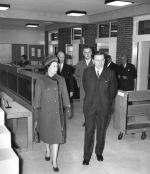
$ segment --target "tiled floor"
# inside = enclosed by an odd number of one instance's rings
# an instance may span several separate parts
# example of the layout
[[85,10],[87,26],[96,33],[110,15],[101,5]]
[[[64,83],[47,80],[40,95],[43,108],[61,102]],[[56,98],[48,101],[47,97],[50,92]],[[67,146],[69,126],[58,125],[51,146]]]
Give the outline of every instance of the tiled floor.
[[[147,139],[141,141],[141,134],[135,134],[125,135],[122,140],[118,140],[118,132],[113,129],[113,122],[110,123],[107,133],[106,140],[105,148],[103,156],[104,156],[104,162],[97,162],[94,152],[89,166],[82,166],[83,154],[83,143],[84,129],[82,126],[83,120],[83,116],[81,113],[78,102],[75,102],[74,106],[74,116],[72,120],[67,120],[68,127],[68,131],[67,129],[68,134],[67,143],[63,145],[61,145],[59,155],[58,162],[60,171],[59,174],[150,174],[150,132],[147,133]],[[44,159],[45,152],[45,148],[44,143],[33,144],[33,151],[27,151],[26,146],[26,120],[20,120],[18,125],[18,129],[16,130],[17,140],[18,144],[22,147],[21,151],[17,153],[20,157],[20,174],[48,174],[53,173],[51,162],[46,162]]]

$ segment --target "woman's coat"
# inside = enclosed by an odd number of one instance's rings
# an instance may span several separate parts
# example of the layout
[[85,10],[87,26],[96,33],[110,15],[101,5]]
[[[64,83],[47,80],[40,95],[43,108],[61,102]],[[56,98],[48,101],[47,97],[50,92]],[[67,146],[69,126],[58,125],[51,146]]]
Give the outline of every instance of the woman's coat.
[[50,144],[54,144],[65,143],[66,132],[65,123],[65,116],[63,112],[64,108],[65,107],[70,106],[70,103],[67,90],[66,84],[64,78],[58,75],[55,75],[55,78],[51,78],[47,76],[38,79],[36,83],[35,90],[35,95],[34,102],[35,108],[39,108],[38,121],[37,121],[39,136],[40,134],[40,139],[46,143]]

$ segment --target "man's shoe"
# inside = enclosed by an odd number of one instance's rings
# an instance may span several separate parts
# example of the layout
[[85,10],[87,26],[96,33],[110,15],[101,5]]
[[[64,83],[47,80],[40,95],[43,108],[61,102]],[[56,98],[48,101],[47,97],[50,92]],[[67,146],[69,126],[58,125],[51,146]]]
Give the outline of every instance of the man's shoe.
[[89,165],[89,160],[85,160],[84,158],[83,163],[83,165]]
[[34,139],[35,143],[40,143],[40,138],[39,134],[35,129],[34,134]]
[[104,160],[102,155],[96,155],[97,157],[98,162],[99,161],[103,161]]

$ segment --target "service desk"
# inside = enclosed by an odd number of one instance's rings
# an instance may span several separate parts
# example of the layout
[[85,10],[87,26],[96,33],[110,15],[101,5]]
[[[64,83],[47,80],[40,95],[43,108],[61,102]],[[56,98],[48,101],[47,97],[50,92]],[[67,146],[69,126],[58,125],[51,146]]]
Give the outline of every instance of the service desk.
[[28,149],[32,149],[33,133],[33,123],[32,112],[23,106],[18,103],[14,101],[10,103],[11,108],[8,108],[3,106],[2,108],[4,111],[6,115],[6,119],[13,119],[13,120],[15,124],[16,119],[21,118],[27,118],[27,122],[28,126],[27,131],[27,143]]

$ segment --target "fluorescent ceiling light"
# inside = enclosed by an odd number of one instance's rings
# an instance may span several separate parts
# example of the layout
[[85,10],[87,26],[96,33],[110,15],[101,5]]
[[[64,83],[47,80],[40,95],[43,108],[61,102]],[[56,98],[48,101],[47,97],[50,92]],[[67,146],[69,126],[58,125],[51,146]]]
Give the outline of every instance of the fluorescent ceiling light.
[[82,34],[73,34],[76,36],[82,36]]
[[65,15],[70,16],[77,16],[78,17],[86,15],[86,11],[80,11],[72,10],[65,13],[67,14]]
[[82,28],[76,27],[72,29],[78,30],[82,30]]
[[26,24],[26,27],[32,28],[36,28],[39,27],[39,24],[33,24],[30,23]]
[[117,32],[117,30],[111,30],[111,32]]
[[133,4],[133,2],[132,1],[120,0],[105,0],[105,4],[107,5],[118,6],[124,6]]
[[0,10],[6,10],[10,8],[10,5],[8,4],[0,4]]

